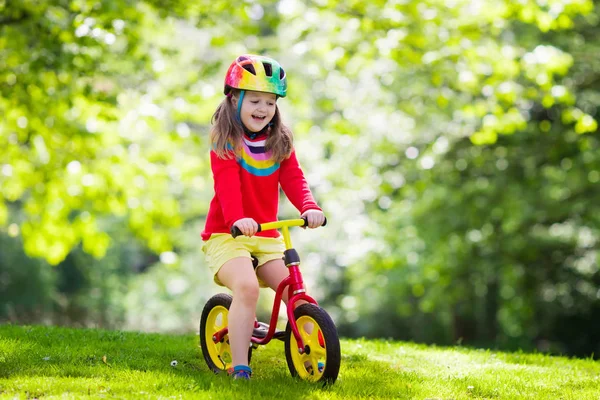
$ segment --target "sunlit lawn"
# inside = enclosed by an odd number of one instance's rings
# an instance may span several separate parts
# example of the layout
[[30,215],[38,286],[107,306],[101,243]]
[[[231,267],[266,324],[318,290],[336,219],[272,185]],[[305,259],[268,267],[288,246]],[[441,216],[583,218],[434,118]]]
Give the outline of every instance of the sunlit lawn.
[[[342,365],[339,380],[331,387],[326,388],[292,378],[287,370],[282,342],[275,341],[254,351],[252,363],[254,376],[251,382],[233,381],[223,375],[215,375],[207,370],[194,335],[165,335],[112,331],[0,325],[0,399],[53,398],[132,398],[247,399],[459,399],[600,399],[600,363],[590,360],[579,360],[533,354],[508,353],[460,348],[439,348],[398,342],[355,340],[342,340]],[[174,367],[170,366],[173,359],[179,363]]]

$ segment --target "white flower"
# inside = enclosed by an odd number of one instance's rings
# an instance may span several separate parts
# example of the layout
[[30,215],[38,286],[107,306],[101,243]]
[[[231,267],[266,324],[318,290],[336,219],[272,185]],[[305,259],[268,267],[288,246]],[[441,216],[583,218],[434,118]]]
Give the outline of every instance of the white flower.
[[177,360],[173,360],[172,362],[171,360],[171,365],[172,367],[176,367],[178,363]]

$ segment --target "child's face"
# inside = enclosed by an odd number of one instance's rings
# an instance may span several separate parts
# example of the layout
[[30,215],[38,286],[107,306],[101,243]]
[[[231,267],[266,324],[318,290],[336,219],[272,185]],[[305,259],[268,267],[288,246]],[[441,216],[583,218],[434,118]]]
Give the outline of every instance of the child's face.
[[251,91],[247,91],[244,96],[240,113],[243,124],[252,132],[257,132],[263,129],[272,119],[275,113],[276,107],[276,102],[277,98],[275,94],[269,93]]

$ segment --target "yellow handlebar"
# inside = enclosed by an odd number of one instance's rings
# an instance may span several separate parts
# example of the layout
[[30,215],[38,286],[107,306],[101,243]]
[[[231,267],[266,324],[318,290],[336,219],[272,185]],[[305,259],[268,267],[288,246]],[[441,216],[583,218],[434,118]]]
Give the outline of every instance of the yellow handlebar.
[[[289,233],[289,227],[298,226],[303,227],[309,225],[306,219],[301,218],[299,219],[292,219],[276,221],[259,224],[258,230],[257,232],[276,229],[281,229],[282,234],[285,242],[286,249],[291,249],[292,247],[291,241]],[[234,238],[243,234],[241,232],[235,225],[231,229],[231,233]],[[322,226],[325,226],[327,222],[326,218]]]
[[259,232],[264,230],[281,229],[286,249],[291,249],[292,247],[291,239],[289,233],[289,227],[296,226],[306,226],[308,222],[304,219],[291,219],[289,220],[284,220],[265,223],[259,225]]
[[259,225],[259,232],[267,230],[278,229],[286,227],[301,226],[306,226],[307,222],[303,219],[291,219],[287,220],[284,220],[264,223]]

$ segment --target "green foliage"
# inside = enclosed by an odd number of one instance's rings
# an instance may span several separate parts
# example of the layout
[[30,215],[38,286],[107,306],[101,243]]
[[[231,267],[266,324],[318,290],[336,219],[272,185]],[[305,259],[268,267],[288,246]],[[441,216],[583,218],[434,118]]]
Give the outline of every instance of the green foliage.
[[26,258],[21,249],[22,244],[17,239],[0,236],[0,320],[18,320],[24,323],[31,323],[39,321],[52,310],[52,300],[54,296],[53,288],[56,279],[51,269],[42,260]]
[[[382,177],[376,184],[377,197],[367,207],[379,230],[374,233],[380,244],[364,261],[352,266],[345,275],[356,305],[349,321],[361,320],[346,327],[351,334],[376,336],[387,335],[404,339],[417,337],[426,342],[451,343],[458,341],[475,344],[495,343],[506,348],[536,348],[540,350],[584,356],[598,353],[596,337],[600,328],[596,323],[578,324],[585,318],[594,322],[599,309],[598,253],[596,244],[600,235],[595,199],[598,195],[598,161],[597,108],[569,94],[597,91],[599,67],[589,65],[579,51],[584,43],[585,52],[598,52],[596,42],[588,40],[597,29],[597,13],[584,22],[581,18],[575,32],[543,35],[544,41],[560,44],[562,48],[537,46],[533,52],[523,54],[524,73],[509,88],[528,80],[538,85],[502,101],[511,103],[512,112],[486,115],[490,97],[485,90],[459,111],[454,100],[452,120],[448,123],[436,119],[435,135],[428,134],[403,146],[391,147],[391,140],[376,144],[369,155],[381,159],[372,175]],[[541,42],[540,33],[518,24],[499,37],[512,37],[523,46]],[[476,131],[467,141],[464,124],[471,117],[481,118],[481,125],[492,129]],[[530,70],[527,61],[537,51],[546,52],[546,63]],[[538,81],[541,66],[555,82],[548,86],[545,79]],[[563,59],[552,67],[551,54]],[[397,150],[404,151],[403,163],[398,160]],[[542,94],[546,89],[553,93],[553,100]],[[584,118],[589,121],[588,130],[582,128]],[[510,130],[497,130],[498,126],[511,126]],[[581,335],[576,344],[568,338]],[[514,131],[514,135],[495,135]]]
[[[171,249],[170,232],[181,224],[180,191],[194,184],[180,174],[182,168],[198,174],[207,163],[191,155],[202,150],[202,146],[182,154],[180,135],[168,133],[188,116],[164,115],[175,112],[172,97],[185,82],[198,82],[214,73],[214,56],[199,60],[200,73],[190,70],[177,82],[169,78],[178,71],[178,64],[165,59],[183,57],[194,49],[184,45],[173,46],[172,38],[180,36],[170,15],[196,21],[209,36],[211,45],[222,46],[236,38],[262,45],[272,49],[270,35],[286,38],[301,38],[284,57],[298,77],[310,74],[341,90],[365,72],[388,94],[372,105],[385,110],[395,102],[400,115],[427,129],[440,123],[434,116],[441,107],[447,115],[460,115],[463,134],[471,134],[474,144],[493,143],[499,133],[512,133],[526,126],[520,104],[528,100],[541,100],[545,106],[573,101],[565,86],[555,86],[556,78],[566,73],[573,58],[553,46],[522,47],[511,33],[511,26],[522,22],[527,36],[531,36],[531,25],[543,31],[569,29],[575,16],[591,12],[591,2],[585,1],[552,7],[504,2],[480,9],[461,1],[453,7],[438,3],[325,4],[306,5],[292,1],[281,4],[266,2],[230,10],[225,1],[188,4],[178,1],[137,4],[121,1],[94,3],[75,1],[60,3],[46,2],[4,3],[0,108],[6,117],[0,128],[3,149],[2,205],[0,218],[6,225],[11,223],[5,204],[19,202],[27,217],[20,223],[26,254],[45,257],[52,264],[58,263],[81,241],[86,252],[102,258],[111,243],[97,219],[103,215],[123,216],[135,234],[144,239],[155,252]],[[320,104],[323,114],[308,117],[341,134],[350,134],[363,124],[354,105],[327,101],[333,89],[304,96],[304,101]],[[567,107],[565,114],[575,122],[577,132],[593,131],[597,125],[592,115]],[[324,64],[294,65],[299,56],[309,60],[324,59]],[[209,93],[204,89],[205,96],[189,91],[196,103]],[[306,11],[318,17],[311,20],[298,18]],[[363,41],[365,37],[375,38],[373,46]],[[201,121],[206,125],[209,111]],[[373,95],[365,90],[365,100]]]
[[[13,301],[19,294],[6,282],[25,282],[17,264],[24,261],[37,283],[41,313],[47,316],[49,298],[69,287],[66,303],[85,306],[81,324],[105,315],[107,325],[136,323],[147,329],[181,330],[194,324],[194,308],[210,295],[210,278],[202,274],[198,234],[212,191],[207,159],[209,119],[222,96],[222,73],[233,58],[242,52],[267,53],[283,62],[289,77],[290,95],[278,103],[295,134],[299,157],[331,224],[325,229],[297,235],[308,281],[348,335],[389,336],[424,341],[482,343],[588,355],[597,350],[597,326],[581,322],[598,318],[597,246],[599,235],[597,204],[599,175],[598,140],[598,2],[583,0],[474,2],[470,1],[252,1],[233,7],[227,1],[0,1],[0,200],[0,225],[3,243],[19,243],[26,254],[58,266],[56,276],[43,271],[44,266],[15,251],[0,261],[2,295]],[[74,274],[73,286],[60,287],[66,274]],[[145,257],[143,274],[132,265]],[[177,256],[174,264],[156,262],[162,258]],[[297,215],[285,202],[281,214]],[[87,292],[102,293],[86,304]]]
[[75,249],[60,263],[52,269],[44,260],[27,257],[23,252],[20,237],[11,238],[0,235],[0,320],[25,323],[43,322],[60,325],[112,328],[125,325],[128,311],[125,300],[133,274],[145,269],[156,262],[158,258],[136,242],[131,240],[130,233],[126,233],[122,230],[108,230],[114,244],[112,250],[100,260],[84,252],[82,248]]
[[[93,3],[75,1],[66,3],[41,2],[4,5],[9,19],[3,25],[0,46],[0,109],[5,117],[0,126],[2,177],[2,205],[8,202],[13,212],[0,212],[3,224],[18,224],[23,235],[24,247],[28,255],[42,257],[55,265],[81,242],[85,251],[99,258],[104,257],[111,241],[98,219],[106,214],[125,218],[135,234],[144,239],[153,250],[158,252],[172,248],[168,232],[181,224],[181,212],[177,195],[172,186],[181,185],[180,169],[189,174],[190,160],[180,153],[180,136],[170,134],[160,119],[161,109],[152,102],[151,89],[155,74],[152,67],[151,47],[143,35],[155,21],[144,7],[125,2]],[[15,220],[20,210],[24,211],[24,220]]]

